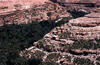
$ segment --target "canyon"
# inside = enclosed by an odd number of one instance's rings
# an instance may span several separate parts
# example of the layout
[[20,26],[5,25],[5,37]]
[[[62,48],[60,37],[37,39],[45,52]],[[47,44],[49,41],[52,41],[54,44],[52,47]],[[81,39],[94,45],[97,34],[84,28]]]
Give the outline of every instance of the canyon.
[[0,63],[0,65],[11,65],[9,64],[16,65],[14,64],[21,65],[100,65],[100,29],[99,31],[100,25],[100,1],[98,0],[93,0],[95,1],[89,0],[43,0],[0,0],[0,40],[1,38],[0,45],[1,45],[0,48],[1,49],[0,54],[2,57],[0,57],[0,59],[3,58]]

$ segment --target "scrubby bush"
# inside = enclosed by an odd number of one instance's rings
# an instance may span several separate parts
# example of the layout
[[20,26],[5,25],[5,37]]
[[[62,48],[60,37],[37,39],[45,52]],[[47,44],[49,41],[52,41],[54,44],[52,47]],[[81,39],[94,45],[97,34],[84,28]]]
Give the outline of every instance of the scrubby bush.
[[65,55],[65,58],[67,58],[67,61],[70,62],[71,62],[71,56]]
[[83,48],[88,49],[97,49],[98,47],[97,48],[98,44],[95,43],[91,40],[78,40],[76,41],[75,41],[71,48],[76,49],[80,48],[83,49]]
[[48,11],[47,16],[50,16],[51,14],[51,12],[49,12]]
[[54,62],[58,60],[58,58],[62,58],[61,57],[60,53],[51,53],[53,54],[49,54],[46,59],[46,62],[50,62],[54,61]]
[[66,49],[93,49],[94,50],[100,48],[100,43],[98,41],[97,44],[92,41],[93,40],[79,40],[75,41],[73,44],[65,45],[61,46],[64,47]]
[[46,44],[45,40],[43,39],[42,39],[37,42],[40,44]]
[[34,58],[42,60],[42,59],[45,54],[45,53],[40,51],[36,51],[33,55],[32,53],[32,58]]
[[70,33],[68,32],[64,32],[60,34],[59,35],[60,40],[61,39],[65,39],[70,37]]
[[77,57],[73,59],[75,60],[73,61],[75,65],[94,65],[94,64],[90,59],[80,58]]

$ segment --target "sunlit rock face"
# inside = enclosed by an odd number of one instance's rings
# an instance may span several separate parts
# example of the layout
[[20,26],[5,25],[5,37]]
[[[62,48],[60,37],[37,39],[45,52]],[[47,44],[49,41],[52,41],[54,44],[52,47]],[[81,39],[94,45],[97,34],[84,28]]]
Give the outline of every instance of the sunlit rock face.
[[83,17],[78,17],[80,18],[73,19],[69,21],[69,25],[70,25],[72,26],[68,28],[70,28],[70,32],[73,34],[72,38],[77,39],[83,39],[87,40],[92,39],[100,39],[100,13],[90,13],[92,14],[88,14]]
[[31,5],[38,4],[42,4],[47,1],[49,0],[0,0],[0,13],[4,12],[11,11],[18,9],[24,9],[32,7],[31,6]]

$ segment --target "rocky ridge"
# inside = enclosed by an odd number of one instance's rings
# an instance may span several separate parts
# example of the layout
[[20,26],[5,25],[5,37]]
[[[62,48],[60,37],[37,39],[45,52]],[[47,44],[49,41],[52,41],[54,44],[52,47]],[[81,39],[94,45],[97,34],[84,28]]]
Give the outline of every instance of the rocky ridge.
[[[93,13],[93,10],[92,13],[85,15],[85,16],[73,19],[71,18],[73,18],[67,11],[65,7],[63,7],[56,3],[49,2],[45,2],[45,4],[40,5],[36,5],[32,6],[32,8],[27,9],[20,11],[15,11],[9,14],[10,13],[2,14],[0,15],[1,19],[0,22],[2,27],[3,24],[19,24],[26,23],[34,21],[40,22],[46,20],[55,20],[55,28],[50,31],[50,32],[45,35],[44,35],[43,39],[39,40],[36,42],[34,42],[32,47],[28,48],[27,48],[19,53],[20,56],[25,58],[27,59],[31,59],[35,58],[37,59],[41,59],[43,63],[48,63],[50,64],[55,63],[52,65],[75,65],[83,63],[83,64],[90,65],[99,65],[100,63],[100,41],[99,43],[100,36],[99,25],[100,19],[99,8],[95,9]],[[60,26],[57,26],[62,23],[64,23]]]
[[2,26],[4,24],[17,24],[26,23],[34,21],[38,21],[49,20],[49,19],[53,20],[57,18],[62,17],[70,16],[70,15],[67,11],[66,13],[66,9],[64,7],[60,6],[58,5],[60,4],[55,3],[57,4],[50,2],[45,2],[45,4],[35,5],[32,6],[32,7],[28,9],[22,10],[13,11],[8,13],[7,12],[5,13],[0,14],[0,26]]
[[[92,39],[100,39],[99,30],[100,24],[99,26],[100,18],[100,13],[92,13],[87,15],[86,15],[83,17],[78,18],[70,20],[69,23],[70,26],[71,24],[70,32],[72,32],[73,36],[71,37],[75,37],[77,39],[87,39],[85,40]],[[74,31],[74,32],[73,33],[73,31]]]
[[[57,27],[53,29],[40,40],[36,42],[33,43],[33,44],[36,48],[35,47],[34,49],[38,48],[42,50],[42,52],[46,51],[47,53],[48,54],[44,55],[45,56],[41,59],[45,60],[42,62],[51,62],[46,60],[47,59],[49,55],[54,53],[58,54],[60,53],[59,57],[60,56],[62,56],[57,58],[59,59],[53,62],[58,63],[59,63],[63,65],[64,64],[70,65],[74,65],[78,63],[79,61],[80,63],[82,59],[86,62],[84,63],[89,63],[91,65],[98,65],[99,61],[98,62],[97,58],[100,57],[100,49],[99,45],[100,43],[96,40],[99,39],[99,20],[100,16],[99,18],[99,13],[90,13],[92,14],[88,14],[83,17],[78,18],[69,20],[69,22],[65,23],[59,27]],[[97,49],[95,46],[94,48],[91,46],[98,44],[98,45]],[[89,47],[87,46],[90,44],[94,44]],[[67,17],[65,20],[70,18]],[[63,18],[59,21],[61,22]],[[78,43],[77,40],[80,40]],[[81,40],[85,40],[86,41],[81,41]],[[88,62],[86,61],[84,60],[88,60]],[[53,59],[52,57],[51,61]],[[79,58],[80,60],[80,61],[78,60]],[[97,36],[94,35],[96,34]],[[77,46],[80,45],[79,47]],[[67,58],[66,56],[67,54]],[[93,35],[90,35],[91,34]],[[91,41],[88,41],[89,40]],[[79,43],[81,44],[78,44]]]

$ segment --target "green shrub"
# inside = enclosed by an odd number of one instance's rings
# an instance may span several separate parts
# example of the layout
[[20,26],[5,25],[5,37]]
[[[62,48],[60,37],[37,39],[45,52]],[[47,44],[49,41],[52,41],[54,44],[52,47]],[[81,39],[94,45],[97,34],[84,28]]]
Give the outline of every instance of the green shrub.
[[43,39],[42,39],[37,42],[41,44],[46,44],[45,40]]
[[71,48],[76,49],[80,48],[83,49],[83,48],[88,49],[95,49],[96,44],[92,41],[90,40],[86,41],[88,40],[79,40],[75,41]]
[[51,14],[51,12],[49,12],[48,11],[47,16],[50,16]]
[[61,57],[60,53],[51,53],[53,54],[49,54],[46,59],[46,62],[49,62],[54,61],[54,62],[58,60],[58,58],[62,58]]
[[45,53],[40,51],[36,51],[33,55],[32,53],[32,58],[41,59],[42,59],[45,54]]
[[[64,48],[69,49],[96,49],[100,48],[100,43],[98,42],[97,44],[95,43],[91,40],[78,40],[76,41],[72,44],[63,46]],[[64,36],[63,35],[63,37],[64,37]]]
[[65,39],[70,37],[70,33],[68,32],[64,32],[60,34],[59,35],[60,40],[61,39]]
[[75,60],[73,61],[75,65],[94,65],[94,64],[90,59],[80,58],[77,57],[73,59]]
[[71,62],[71,56],[65,55],[65,58],[67,58],[67,61],[70,62]]

